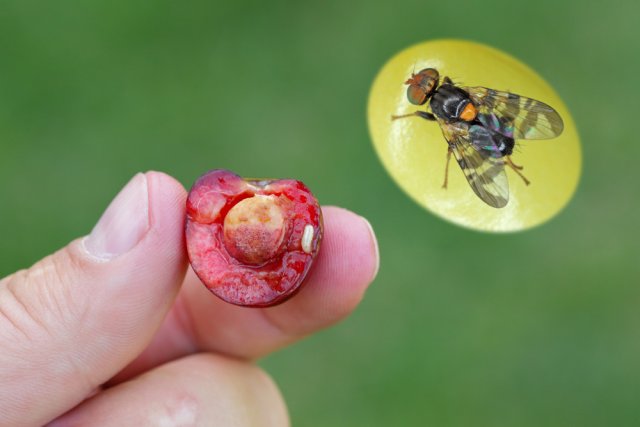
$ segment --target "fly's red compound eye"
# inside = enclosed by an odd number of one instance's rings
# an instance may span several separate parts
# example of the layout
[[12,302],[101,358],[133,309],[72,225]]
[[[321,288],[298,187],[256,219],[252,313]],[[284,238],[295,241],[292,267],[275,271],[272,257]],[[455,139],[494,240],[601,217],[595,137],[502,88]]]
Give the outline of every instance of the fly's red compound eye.
[[438,71],[432,68],[427,68],[420,71],[416,74],[412,74],[411,78],[406,82],[409,86],[407,90],[407,97],[410,102],[415,105],[423,105],[432,94],[438,83],[439,79],[439,75]]
[[427,94],[424,89],[420,86],[415,84],[410,84],[407,90],[407,97],[410,102],[415,105],[422,105],[426,102],[427,98]]
[[439,79],[439,74],[437,70],[432,68],[426,68],[417,73],[416,77],[420,78],[421,82],[425,83],[425,85],[428,81],[433,88]]

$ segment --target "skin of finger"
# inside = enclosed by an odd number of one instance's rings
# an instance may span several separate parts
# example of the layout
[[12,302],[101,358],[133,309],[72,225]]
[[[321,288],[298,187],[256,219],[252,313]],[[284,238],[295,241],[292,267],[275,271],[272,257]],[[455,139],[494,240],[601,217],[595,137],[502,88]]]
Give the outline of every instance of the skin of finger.
[[240,307],[226,303],[213,295],[206,289],[192,271],[188,271],[185,283],[171,312],[150,346],[130,365],[111,382],[117,383],[164,362],[197,351],[212,351],[247,359],[258,358],[300,339],[309,334],[338,322],[355,309],[377,272],[379,261],[376,239],[367,221],[352,212],[336,207],[324,207],[325,234],[319,255],[304,286],[299,293],[283,304],[263,309]]
[[11,316],[0,316],[0,379],[0,425],[40,425],[84,400],[93,390],[127,365],[146,347],[168,311],[183,280],[186,267],[183,234],[185,192],[180,184],[164,174],[148,173],[150,229],[131,251],[107,262],[96,259],[87,253],[80,239],[53,255],[44,259],[28,269],[6,278],[0,283],[0,301],[3,313]]
[[203,353],[186,357],[153,369],[142,375],[98,394],[85,402],[48,426],[55,427],[97,426],[102,427],[131,425],[140,426],[185,427],[196,426],[255,427],[283,427],[289,425],[287,410],[278,388],[266,373],[252,364],[217,355]]
[[[216,298],[204,298],[208,292],[195,277],[188,273],[185,291],[185,306],[190,313],[192,334],[199,348],[218,351],[238,357],[252,359],[261,357],[321,329],[328,327],[343,319],[355,309],[362,299],[366,290],[377,274],[378,264],[377,244],[368,223],[361,217],[345,209],[326,206],[323,210],[325,233],[320,252],[305,284],[298,294],[281,305],[257,310],[227,304]],[[224,325],[213,330],[210,323]]]

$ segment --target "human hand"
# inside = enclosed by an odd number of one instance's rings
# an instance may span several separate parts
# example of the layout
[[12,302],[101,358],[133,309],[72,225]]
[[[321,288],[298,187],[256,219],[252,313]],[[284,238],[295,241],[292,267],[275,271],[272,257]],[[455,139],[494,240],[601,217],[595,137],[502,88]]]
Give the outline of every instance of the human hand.
[[232,306],[211,295],[187,266],[183,237],[186,192],[178,182],[163,173],[137,174],[111,203],[89,236],[75,241],[31,267],[0,280],[0,426],[121,426],[125,425],[148,426],[216,425],[231,426],[288,426],[287,411],[278,389],[266,374],[250,362],[340,320],[355,308],[378,269],[377,242],[366,220],[348,211],[333,207],[324,207],[325,235],[321,250],[302,291],[282,305],[261,309]]

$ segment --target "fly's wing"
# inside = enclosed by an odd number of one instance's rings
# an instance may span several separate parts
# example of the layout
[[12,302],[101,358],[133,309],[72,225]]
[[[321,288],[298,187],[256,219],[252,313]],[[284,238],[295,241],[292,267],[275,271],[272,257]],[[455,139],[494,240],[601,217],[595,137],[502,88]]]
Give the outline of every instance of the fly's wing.
[[477,118],[486,127],[503,135],[516,139],[547,139],[555,137],[561,134],[564,126],[562,118],[552,107],[539,101],[508,92],[503,92],[483,87],[464,87],[463,90],[467,91],[478,110]]
[[509,198],[508,182],[504,168],[504,162],[499,158],[493,157],[490,150],[477,150],[472,142],[468,124],[464,122],[448,123],[439,120],[442,131],[451,149],[469,184],[478,197],[492,207],[499,208],[506,206]]

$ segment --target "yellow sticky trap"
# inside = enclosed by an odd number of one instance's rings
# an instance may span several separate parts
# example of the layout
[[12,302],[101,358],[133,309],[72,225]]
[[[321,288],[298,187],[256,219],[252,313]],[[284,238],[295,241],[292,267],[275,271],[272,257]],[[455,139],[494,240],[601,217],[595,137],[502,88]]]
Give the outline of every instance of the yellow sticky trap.
[[[510,232],[522,230],[544,223],[562,210],[575,192],[581,171],[581,149],[575,125],[566,107],[554,90],[534,71],[510,55],[481,44],[458,40],[436,40],[415,45],[399,53],[386,63],[375,79],[370,94],[368,106],[368,123],[375,149],[387,171],[406,193],[422,206],[445,219],[459,225],[479,230],[497,232]],[[564,120],[564,132],[556,138],[544,140],[516,140],[516,146],[511,157],[514,163],[524,167],[521,173],[532,182],[529,186],[510,168],[505,166],[509,184],[509,203],[504,207],[499,209],[488,206],[473,192],[457,162],[452,158],[449,170],[448,189],[443,189],[447,148],[447,144],[437,122],[425,120],[416,116],[392,121],[391,116],[426,110],[426,105],[420,106],[412,105],[407,99],[407,87],[404,83],[410,76],[425,68],[436,68],[440,73],[441,79],[448,75],[457,86],[481,86],[514,93],[546,103],[555,109]]]

